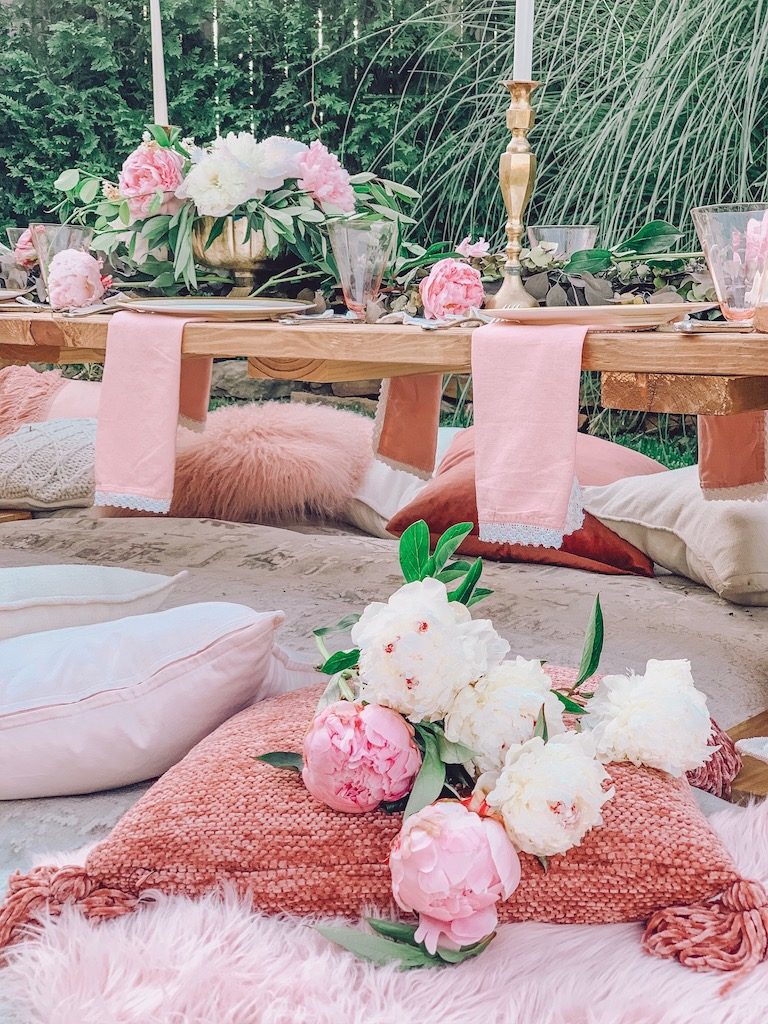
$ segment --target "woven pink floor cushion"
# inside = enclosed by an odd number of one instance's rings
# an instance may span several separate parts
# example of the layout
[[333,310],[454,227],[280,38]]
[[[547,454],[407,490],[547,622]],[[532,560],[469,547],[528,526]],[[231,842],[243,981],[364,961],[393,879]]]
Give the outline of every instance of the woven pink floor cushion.
[[[312,799],[298,776],[253,760],[255,755],[272,750],[300,750],[321,689],[313,687],[267,700],[229,720],[162,777],[88,856],[85,867],[45,867],[11,878],[9,898],[0,913],[0,947],[16,941],[41,909],[57,913],[65,903],[74,903],[91,918],[112,917],[133,911],[153,890],[195,897],[228,882],[250,897],[255,908],[269,912],[358,914],[366,908],[392,910],[388,850],[400,827],[400,817],[379,812],[357,817],[333,811]],[[616,795],[604,808],[604,826],[589,833],[580,846],[550,860],[548,873],[532,856],[522,855],[523,882],[501,910],[500,919],[569,923],[603,923],[650,920],[645,945],[658,955],[675,956],[695,966],[728,969],[753,965],[767,954],[768,907],[761,886],[742,881],[727,852],[696,805],[687,782],[655,770],[614,763],[608,767]]]

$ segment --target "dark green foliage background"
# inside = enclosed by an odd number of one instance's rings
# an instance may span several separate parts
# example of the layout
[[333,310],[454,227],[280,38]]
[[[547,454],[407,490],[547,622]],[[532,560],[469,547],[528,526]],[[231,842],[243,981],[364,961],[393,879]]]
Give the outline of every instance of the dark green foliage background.
[[[400,32],[369,69],[370,48],[355,45],[354,33],[388,28],[414,9],[412,0],[322,1],[322,26],[318,19],[318,3],[300,0],[218,0],[218,46],[214,41],[213,0],[162,0],[170,119],[188,134],[206,142],[219,130],[254,130],[258,136],[289,133],[307,141],[319,133],[329,147],[339,147],[354,94],[360,98],[348,127],[345,159],[351,170],[367,168],[386,142],[403,79],[409,72],[409,54],[419,49],[417,30]],[[40,218],[54,202],[52,183],[60,169],[79,164],[113,175],[125,156],[138,143],[144,122],[151,119],[150,27],[143,0],[48,0],[4,0],[0,10],[0,225]],[[401,178],[419,157],[415,144],[403,146],[383,170]],[[418,88],[408,101],[414,114],[420,103]],[[312,61],[340,48],[332,61]]]

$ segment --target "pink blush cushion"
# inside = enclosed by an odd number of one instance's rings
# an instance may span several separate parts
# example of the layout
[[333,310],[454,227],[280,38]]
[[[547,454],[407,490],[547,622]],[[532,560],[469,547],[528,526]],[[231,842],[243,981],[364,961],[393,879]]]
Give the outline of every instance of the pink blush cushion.
[[99,381],[65,380],[62,385],[54,395],[47,412],[46,419],[97,419],[98,415],[101,385]]
[[275,644],[276,630],[284,618],[281,612],[258,613],[239,604],[203,603],[106,622],[17,637],[0,642],[0,800],[85,793],[120,786],[155,777],[178,762],[193,746],[232,715],[259,700],[305,685],[316,677],[313,667],[292,662]]
[[665,466],[643,454],[627,447],[604,439],[580,433],[577,435],[576,454],[576,474],[582,486],[603,486],[628,477],[649,475],[668,471]]
[[[332,811],[312,798],[297,775],[275,769],[254,760],[254,755],[272,750],[300,750],[321,690],[314,687],[262,702],[224,724],[163,777],[120,821],[110,836],[90,853],[85,866],[89,886],[117,892],[130,901],[149,888],[196,897],[227,881],[248,892],[256,908],[270,912],[358,914],[368,905],[386,912],[392,907],[387,852],[400,827],[400,817],[379,812],[357,816]],[[608,768],[617,794],[604,808],[605,823],[566,855],[551,858],[547,874],[535,858],[523,855],[523,882],[502,909],[502,919],[592,923],[642,920],[660,908],[703,900],[718,893],[738,878],[729,856],[695,804],[688,783],[657,771],[617,763]]]

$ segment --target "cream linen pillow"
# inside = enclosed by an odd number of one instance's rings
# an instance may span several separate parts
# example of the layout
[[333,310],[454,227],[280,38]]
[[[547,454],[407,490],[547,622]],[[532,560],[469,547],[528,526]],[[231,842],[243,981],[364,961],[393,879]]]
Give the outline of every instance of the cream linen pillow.
[[161,608],[173,587],[188,575],[185,570],[172,577],[121,568],[90,565],[44,565],[0,569],[0,641],[21,635],[109,621],[127,616],[149,613]]
[[126,785],[160,775],[233,714],[266,697],[315,683],[318,675],[312,667],[291,661],[275,644],[276,631],[284,617],[281,611],[258,613],[245,606],[226,603],[202,603],[95,625],[58,630],[0,641],[0,800],[85,793]]
[[584,487],[585,508],[620,536],[641,550],[656,563],[671,571],[705,585],[727,600],[743,605],[768,606],[768,502],[705,500],[700,489],[697,466],[652,475],[627,478],[603,487]]

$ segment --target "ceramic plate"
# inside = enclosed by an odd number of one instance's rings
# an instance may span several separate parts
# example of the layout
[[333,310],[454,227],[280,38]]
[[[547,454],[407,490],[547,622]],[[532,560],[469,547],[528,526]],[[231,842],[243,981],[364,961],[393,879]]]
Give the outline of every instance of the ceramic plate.
[[253,320],[264,320],[304,311],[311,308],[312,304],[289,299],[251,298],[232,299],[226,298],[184,298],[158,297],[154,298],[123,300],[116,304],[121,308],[141,312],[183,316],[198,316],[210,320],[246,321]]
[[4,302],[12,300],[31,291],[29,288],[19,289],[8,289],[0,288],[0,302]]
[[621,330],[646,330],[664,325],[691,313],[713,308],[717,303],[659,303],[624,305],[541,307],[529,309],[512,308],[477,311],[481,318],[503,320],[519,324],[542,325],[585,325],[600,331]]

